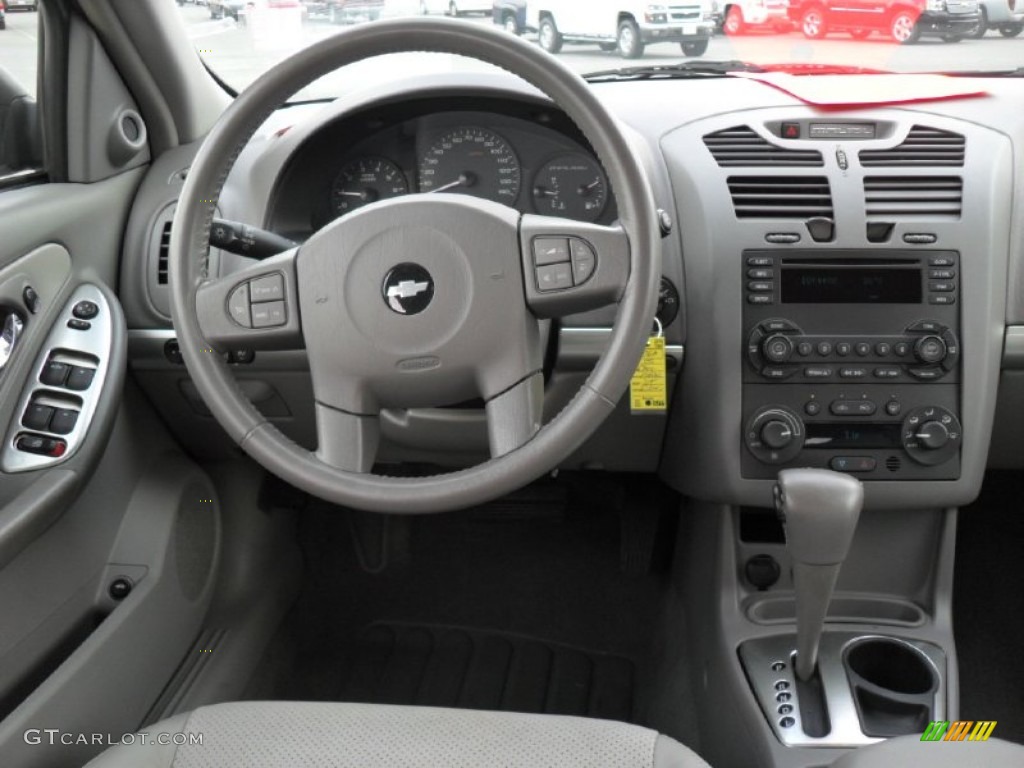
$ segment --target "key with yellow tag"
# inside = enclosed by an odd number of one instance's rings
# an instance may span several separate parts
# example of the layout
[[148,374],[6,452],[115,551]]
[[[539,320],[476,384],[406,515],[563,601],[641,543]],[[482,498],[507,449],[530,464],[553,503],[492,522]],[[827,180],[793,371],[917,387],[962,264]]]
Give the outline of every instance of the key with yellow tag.
[[667,409],[666,341],[659,328],[658,335],[648,339],[645,350],[630,383],[630,406],[632,414],[655,414],[664,413]]

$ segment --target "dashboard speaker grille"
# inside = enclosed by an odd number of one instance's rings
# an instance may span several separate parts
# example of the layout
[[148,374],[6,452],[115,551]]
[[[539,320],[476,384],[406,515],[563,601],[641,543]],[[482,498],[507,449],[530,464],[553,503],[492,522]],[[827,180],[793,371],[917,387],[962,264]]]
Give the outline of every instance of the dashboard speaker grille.
[[703,141],[720,167],[770,167],[789,166],[818,167],[823,166],[822,154],[816,150],[800,150],[784,148],[769,142],[747,126],[737,126],[705,135]]
[[814,217],[833,218],[833,207],[829,183],[827,177],[791,176],[730,176],[727,181],[737,218],[762,218],[777,219],[781,218],[808,219]]
[[885,463],[886,469],[891,472],[897,472],[901,469],[902,463],[900,457],[896,456],[889,456]]
[[956,133],[935,128],[916,125],[911,128],[906,139],[896,147],[884,149],[861,150],[859,154],[860,164],[865,167],[888,167],[907,166],[912,167],[963,166],[965,155],[965,137]]
[[864,180],[865,206],[868,218],[903,216],[959,218],[962,210],[963,186],[962,178],[955,176],[866,176]]
[[169,249],[172,221],[165,221],[162,227],[159,244],[157,271],[157,280],[159,285],[166,285],[168,281],[168,265]]

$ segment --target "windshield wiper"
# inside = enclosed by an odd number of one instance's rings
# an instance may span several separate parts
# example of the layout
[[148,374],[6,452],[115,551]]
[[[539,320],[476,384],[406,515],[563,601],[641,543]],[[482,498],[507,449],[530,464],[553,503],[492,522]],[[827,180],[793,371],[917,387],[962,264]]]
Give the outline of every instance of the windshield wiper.
[[583,76],[587,82],[698,78],[711,77],[728,77],[734,72],[761,72],[765,71],[762,67],[738,60],[706,62],[695,61],[669,65],[641,66],[612,69],[589,73]]

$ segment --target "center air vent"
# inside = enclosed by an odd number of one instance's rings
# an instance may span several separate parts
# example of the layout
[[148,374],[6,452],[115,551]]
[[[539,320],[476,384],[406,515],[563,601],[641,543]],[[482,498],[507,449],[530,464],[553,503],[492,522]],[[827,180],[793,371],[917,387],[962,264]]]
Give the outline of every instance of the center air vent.
[[826,177],[792,176],[731,176],[727,181],[737,218],[804,219],[815,217],[833,218],[833,209],[829,183]]
[[742,167],[789,166],[818,167],[824,166],[821,153],[816,150],[800,150],[784,148],[771,143],[747,126],[738,126],[705,135],[703,141],[720,167]]
[[913,126],[903,143],[890,149],[861,150],[859,154],[860,164],[865,167],[934,167],[941,166],[960,167],[964,166],[965,148],[965,137],[959,134],[939,129],[922,126]]
[[962,178],[955,176],[867,176],[864,180],[865,206],[868,218],[899,216],[958,218],[961,214],[963,185]]

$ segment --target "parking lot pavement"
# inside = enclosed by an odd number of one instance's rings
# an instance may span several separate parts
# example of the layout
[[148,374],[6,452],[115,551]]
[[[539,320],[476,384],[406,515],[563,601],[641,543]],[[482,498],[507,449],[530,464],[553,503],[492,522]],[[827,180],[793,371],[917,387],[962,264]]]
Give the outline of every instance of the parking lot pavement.
[[[1005,39],[993,32],[981,40],[967,40],[953,44],[927,39],[913,45],[899,46],[876,34],[864,42],[838,34],[821,41],[806,40],[798,31],[782,34],[750,34],[739,37],[714,37],[703,59],[712,60],[737,59],[756,63],[809,62],[852,65],[895,71],[933,71],[937,69],[980,70],[1012,69],[1024,65],[1024,38]],[[192,43],[211,67],[229,84],[240,89],[293,50],[332,35],[344,28],[329,24],[326,19],[311,18],[301,21],[294,16],[288,24],[240,24],[230,19],[211,20],[207,7],[189,4],[179,8]],[[380,58],[331,74],[301,94],[306,97],[336,96],[357,87],[433,70],[451,71],[487,69],[478,63],[446,56],[434,57],[427,62],[421,53]],[[34,89],[36,13],[8,13],[8,30],[0,33],[0,64]],[[677,45],[651,44],[642,60],[625,61],[613,53],[603,53],[594,46],[566,46],[558,57],[573,70],[582,73],[628,65],[673,63],[684,59]],[[467,22],[490,26],[490,18],[474,17]]]

